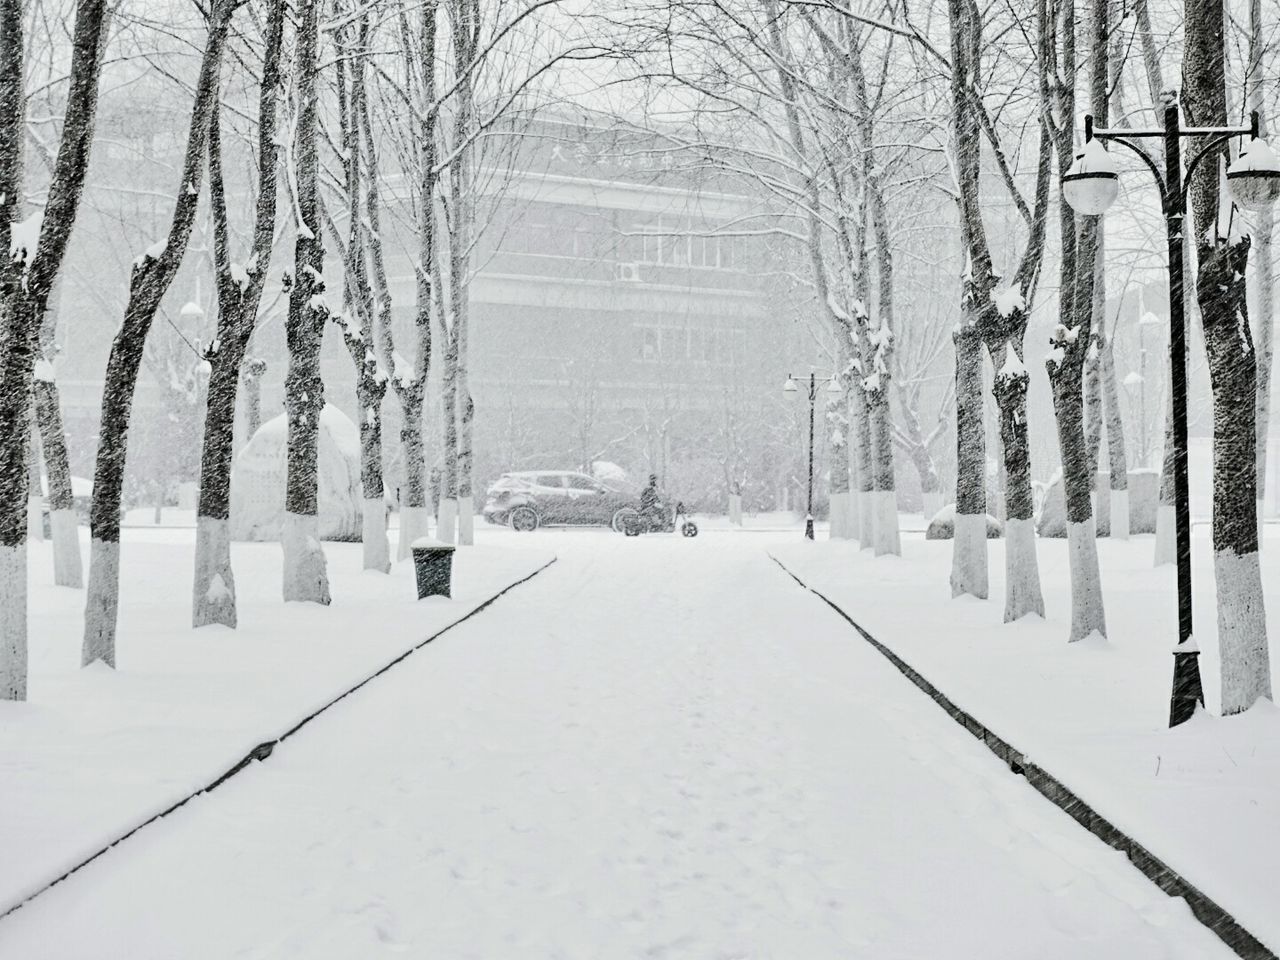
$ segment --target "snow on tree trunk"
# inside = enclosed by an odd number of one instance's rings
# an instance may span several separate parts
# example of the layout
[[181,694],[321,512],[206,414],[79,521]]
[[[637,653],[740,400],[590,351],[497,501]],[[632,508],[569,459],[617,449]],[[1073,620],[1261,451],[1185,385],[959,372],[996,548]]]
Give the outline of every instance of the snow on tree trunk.
[[54,566],[54,581],[56,585],[83,588],[83,572],[78,533],[79,519],[74,508],[74,498],[58,391],[51,361],[46,358],[43,363],[37,362],[35,386],[35,407],[45,464]]
[[328,604],[330,597],[325,559],[318,538],[317,503],[317,455],[319,416],[325,402],[319,363],[321,342],[330,311],[324,300],[323,251],[319,234],[317,136],[318,0],[301,0],[295,60],[299,74],[293,164],[296,215],[295,262],[289,296],[286,336],[289,357],[285,385],[285,402],[288,424],[288,448],[284,522],[282,540],[284,559],[283,592],[285,601],[305,601]]
[[280,62],[285,13],[283,0],[273,0],[268,9],[259,104],[258,180],[251,254],[246,265],[232,263],[222,161],[219,112],[216,108],[210,122],[208,156],[218,311],[216,336],[205,356],[209,364],[202,442],[192,609],[192,627],[220,624],[234,628],[237,624],[236,584],[231,564],[229,518],[231,475],[234,456],[235,405],[242,374],[254,397],[249,436],[256,432],[260,415],[260,364],[245,359],[269,267],[276,223],[277,169],[276,115],[281,83]]
[[[1258,554],[1256,430],[1257,366],[1247,315],[1245,275],[1250,243],[1225,187],[1217,154],[1198,167],[1189,186],[1198,258],[1197,292],[1206,344],[1214,406],[1214,479],[1213,538],[1224,715],[1239,713],[1271,693],[1264,604]],[[1221,0],[1188,0],[1184,79],[1186,112],[1202,125],[1224,125],[1227,121],[1224,69],[1224,12]]]
[[90,571],[81,662],[86,666],[98,660],[114,667],[120,561],[119,533],[122,489],[133,395],[149,329],[163,297],[178,272],[193,226],[198,204],[208,130],[216,101],[221,58],[233,6],[228,0],[218,0],[211,7],[207,37],[195,95],[182,172],[168,237],[147,249],[133,263],[125,316],[112,344],[105,375],[90,523],[91,531]]

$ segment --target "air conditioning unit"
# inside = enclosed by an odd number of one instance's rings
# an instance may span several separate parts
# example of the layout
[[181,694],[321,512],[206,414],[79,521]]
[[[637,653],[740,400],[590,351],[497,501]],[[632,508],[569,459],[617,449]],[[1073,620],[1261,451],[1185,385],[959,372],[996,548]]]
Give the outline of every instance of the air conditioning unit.
[[640,273],[640,264],[637,262],[620,262],[616,264],[616,279],[621,281],[634,282],[639,282],[641,278]]

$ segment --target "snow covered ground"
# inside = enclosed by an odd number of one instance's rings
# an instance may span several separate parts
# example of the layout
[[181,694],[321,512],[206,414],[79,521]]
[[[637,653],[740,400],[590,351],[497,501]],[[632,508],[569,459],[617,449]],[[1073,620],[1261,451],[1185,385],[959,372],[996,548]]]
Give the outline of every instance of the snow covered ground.
[[[602,531],[542,531],[527,538],[493,530],[481,537],[491,568],[509,548],[529,567],[532,549],[559,555],[558,563],[344,701],[232,781],[137,835],[0,923],[0,955],[33,958],[368,958],[395,953],[438,958],[876,958],[1210,958],[1231,956],[1180,901],[1171,900],[1002,765],[766,557],[766,550],[837,558],[844,545],[794,543],[792,535],[621,538]],[[144,726],[202,714],[190,701],[148,717],[147,698],[161,692],[160,673],[136,670],[122,643],[122,672],[33,683],[34,703],[9,711],[57,744],[6,737],[5,849],[19,836],[17,813],[38,827],[57,796],[13,796],[19,746],[35,769],[64,771],[63,805],[92,811],[94,782],[111,771],[74,769],[93,752],[92,735],[55,737],[59,727],[76,724],[74,686],[114,688]],[[370,642],[369,614],[340,637],[318,635],[328,612],[282,607],[270,633],[230,649],[172,625],[154,627],[155,654],[199,641],[241,675],[220,681],[245,693],[238,710],[260,710],[274,688],[260,681],[253,651],[276,639],[304,661],[308,641],[349,647]],[[118,753],[112,779],[172,764],[173,749],[164,758]],[[201,662],[163,671],[166,685],[185,676],[192,699],[208,680]],[[380,629],[413,640],[419,632],[398,610],[385,619],[379,606]],[[158,584],[175,585],[163,568],[173,546],[150,553]],[[122,608],[146,603],[136,583]],[[883,570],[913,571],[911,562],[887,561]],[[59,757],[56,746],[79,743],[79,751]],[[160,594],[157,608],[181,606]]]
[[[1047,616],[1003,626],[1004,541],[990,540],[991,600],[949,597],[950,542],[903,538],[903,558],[874,558],[850,542],[789,543],[769,548],[790,570],[830,599],[983,724],[1053,774],[1104,817],[1140,843],[1227,910],[1274,951],[1280,952],[1280,911],[1276,892],[1280,839],[1280,709],[1265,701],[1244,715],[1224,719],[1206,714],[1170,732],[1166,725],[1176,629],[1175,567],[1152,568],[1153,536],[1124,541],[1098,540],[1109,636],[1066,644],[1070,617],[1066,540],[1037,541]],[[1208,708],[1216,712],[1219,704],[1217,634],[1209,527],[1194,527],[1195,629]],[[1269,524],[1262,554],[1273,655],[1273,689],[1279,690],[1280,582],[1273,569],[1280,559],[1280,530]]]
[[[259,743],[272,739],[376,669],[553,557],[547,548],[529,543],[470,549],[456,559],[454,599],[417,600],[411,563],[399,564],[390,576],[362,572],[360,544],[326,544],[334,601],[329,608],[281,602],[281,549],[275,544],[233,544],[241,628],[190,627],[194,530],[127,531],[124,537],[117,672],[101,665],[80,670],[84,591],[53,586],[50,544],[31,544],[31,671],[28,703],[0,703],[0,912],[25,897],[123,833],[220,775]],[[0,957],[21,956],[4,950],[5,931],[0,930]]]

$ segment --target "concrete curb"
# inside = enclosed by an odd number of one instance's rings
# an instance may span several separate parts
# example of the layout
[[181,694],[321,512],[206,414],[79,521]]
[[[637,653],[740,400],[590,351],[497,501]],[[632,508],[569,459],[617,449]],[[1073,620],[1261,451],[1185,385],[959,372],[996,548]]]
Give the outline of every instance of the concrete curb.
[[554,558],[495,593],[463,615],[412,646],[302,718],[278,737],[258,744],[233,765],[210,781],[159,812],[148,817],[95,852],[16,902],[4,907],[0,914],[0,920],[19,909],[100,857],[147,826],[178,810],[194,798],[210,792],[240,773],[255,761],[264,761],[271,756],[276,746],[294,735],[318,716],[394,667],[439,637],[477,615],[507,593],[532,579],[555,563],[558,558]]
[[1185,899],[1196,918],[1219,937],[1227,947],[1246,960],[1280,960],[1277,955],[1261,942],[1227,911],[1131,837],[1119,830],[1049,772],[1027,759],[1021,751],[994,733],[970,714],[956,705],[940,690],[893,651],[876,639],[827,596],[807,584],[770,553],[769,557],[801,587],[817,596],[895,667],[905,677],[927,695],[957,723],[979,740],[1015,773],[1023,776],[1036,790],[1109,846],[1125,854],[1133,865],[1168,895]]

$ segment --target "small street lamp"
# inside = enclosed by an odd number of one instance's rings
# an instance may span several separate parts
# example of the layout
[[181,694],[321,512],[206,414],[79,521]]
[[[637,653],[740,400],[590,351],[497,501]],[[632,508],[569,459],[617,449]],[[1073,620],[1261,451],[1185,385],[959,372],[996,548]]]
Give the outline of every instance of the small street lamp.
[[[819,378],[811,372],[808,385],[809,417],[808,444],[807,497],[807,507],[805,529],[805,537],[809,540],[814,540],[813,496],[814,462],[815,412],[817,393],[817,383],[821,381],[828,383],[826,392],[831,395],[842,395],[843,389],[837,376]],[[798,398],[800,390],[796,380],[789,373],[783,388],[784,396],[790,401]]]
[[[1189,182],[1197,165],[1233,136],[1247,136],[1251,139],[1227,173],[1228,184],[1237,203],[1249,209],[1264,208],[1280,195],[1280,161],[1268,145],[1259,139],[1259,117],[1255,110],[1248,127],[1182,127],[1178,104],[1171,98],[1165,105],[1163,127],[1151,129],[1095,129],[1092,115],[1085,117],[1085,145],[1063,178],[1063,195],[1072,208],[1085,216],[1101,216],[1118,196],[1117,168],[1100,141],[1115,142],[1134,152],[1153,173],[1160,195],[1167,233],[1170,317],[1171,394],[1173,425],[1179,643],[1174,649],[1174,666],[1168,725],[1175,726],[1191,718],[1197,704],[1204,704],[1197,650],[1192,642],[1192,612],[1189,499],[1187,464],[1188,430],[1183,268],[1183,232]],[[1153,157],[1131,140],[1157,138],[1163,140],[1165,165],[1163,176]],[[1184,174],[1181,161],[1181,138],[1204,137],[1209,141],[1189,162]]]

